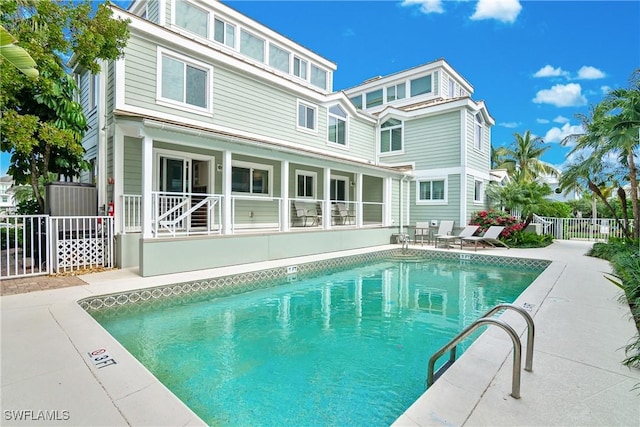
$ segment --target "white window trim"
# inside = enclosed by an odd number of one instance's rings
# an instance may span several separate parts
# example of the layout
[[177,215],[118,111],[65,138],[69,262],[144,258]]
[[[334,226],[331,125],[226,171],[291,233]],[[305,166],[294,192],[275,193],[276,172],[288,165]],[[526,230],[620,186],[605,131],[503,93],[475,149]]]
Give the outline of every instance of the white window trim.
[[[429,177],[421,178],[416,180],[415,197],[416,201],[416,205],[448,205],[448,178],[445,176],[435,176],[433,177]],[[432,200],[420,200],[420,184],[423,182],[432,182],[435,181],[444,181],[444,199]]]
[[[218,15],[214,15],[211,19],[212,24],[211,35],[210,39],[213,42],[228,49],[231,49],[235,51],[239,51],[238,45],[239,43],[239,26],[223,17]],[[222,42],[215,40],[215,21],[217,20],[223,22],[224,26],[224,32],[223,30],[224,37],[224,41]],[[234,41],[233,46],[227,45],[227,33],[226,35],[227,26],[232,26],[234,29]]]
[[[296,106],[296,129],[300,131],[312,134],[318,134],[318,106],[302,100],[298,100]],[[310,109],[313,109],[315,113],[314,118],[313,129],[305,127],[299,125],[300,119],[299,115],[300,105],[302,105]]]
[[[292,55],[291,66],[291,75],[295,77],[308,83],[310,82],[310,62],[307,60],[298,55],[294,54]],[[301,62],[305,62],[305,70],[306,76],[304,77],[299,76],[294,73],[295,67],[295,60],[297,59]]]
[[[295,195],[296,198],[304,199],[308,199],[315,200],[317,195],[317,188],[318,182],[317,178],[317,174],[318,173],[304,170],[296,170],[295,179],[295,186],[296,190]],[[312,191],[314,193],[310,196],[298,195],[298,180],[299,176],[312,177],[313,179],[313,187]]]
[[[340,104],[334,104],[326,109],[327,113],[327,145],[341,149],[347,149],[349,146],[349,138],[350,116],[344,107]],[[334,117],[340,120],[345,120],[345,142],[346,143],[342,144],[335,142],[329,140],[329,130],[330,126],[329,119],[330,117]],[[334,106],[339,106],[345,113],[347,117],[341,117],[330,112],[330,108]]]
[[87,72],[88,80],[88,110],[92,110],[96,108],[98,104],[98,97],[99,79],[98,81],[99,75],[97,74],[91,74],[91,72]]
[[[156,104],[208,116],[213,116],[213,101],[212,97],[213,77],[214,68],[210,65],[167,49],[158,46],[157,53],[156,78],[157,83],[156,90]],[[202,108],[189,104],[162,97],[162,59],[165,55],[175,59],[202,69],[207,72],[207,108]]]
[[[244,57],[248,60],[255,62],[259,64],[264,64],[268,65],[268,56],[267,39],[264,37],[259,35],[251,29],[249,29],[246,27],[241,27],[238,32],[237,51]],[[262,61],[250,56],[242,51],[242,34],[244,33],[261,41],[262,41],[262,47],[263,57]],[[276,68],[270,67],[274,69]]]
[[[405,128],[405,121],[401,119],[396,119],[401,121],[400,128],[401,126],[401,135],[402,149],[393,151],[394,150],[383,152],[381,150],[381,146],[382,140],[381,135],[382,129],[383,131],[382,124],[391,118],[386,118],[380,125],[378,129],[378,138],[379,142],[378,147],[378,153],[379,157],[391,156],[395,155],[404,154],[405,148],[405,134],[404,136]],[[391,144],[390,147],[391,149]]]
[[267,170],[269,174],[268,194],[265,194],[249,192],[232,192],[232,195],[244,196],[259,197],[269,198],[269,199],[273,197],[273,183],[274,179],[273,170],[273,166],[270,165],[251,162],[239,161],[232,161],[232,167]]
[[[485,188],[484,181],[476,179],[474,179],[474,198],[473,203],[476,204],[481,204],[483,203],[484,199]],[[479,196],[481,198],[477,199],[475,197],[476,190],[476,187],[479,183],[480,187]]]

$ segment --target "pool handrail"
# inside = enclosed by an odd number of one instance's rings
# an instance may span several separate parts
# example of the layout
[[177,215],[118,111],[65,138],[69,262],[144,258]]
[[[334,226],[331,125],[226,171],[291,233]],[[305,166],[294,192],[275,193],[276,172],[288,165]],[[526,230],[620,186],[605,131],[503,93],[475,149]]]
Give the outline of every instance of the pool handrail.
[[[428,387],[432,385],[438,377],[455,362],[457,344],[464,339],[479,327],[489,323],[500,327],[507,332],[512,341],[514,349],[512,381],[512,389],[511,396],[516,399],[520,398],[521,340],[513,328],[504,321],[490,317],[488,317],[503,309],[512,309],[520,313],[527,320],[528,328],[527,355],[525,370],[532,371],[534,329],[533,320],[529,314],[522,308],[511,304],[499,304],[491,309],[483,316],[464,329],[431,357],[429,361],[426,385]],[[435,363],[446,351],[450,351],[450,356],[448,361],[434,374]]]

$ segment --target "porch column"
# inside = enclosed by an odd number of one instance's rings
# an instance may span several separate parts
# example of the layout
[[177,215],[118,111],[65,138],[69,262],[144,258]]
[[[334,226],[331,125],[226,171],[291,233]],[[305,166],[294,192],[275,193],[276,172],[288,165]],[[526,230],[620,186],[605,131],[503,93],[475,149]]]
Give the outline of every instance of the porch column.
[[391,218],[391,211],[392,189],[393,184],[392,177],[386,177],[383,181],[383,210],[382,214],[383,226],[388,226],[392,225]]
[[[124,233],[124,227],[123,191],[124,169],[124,133],[120,128],[116,126],[114,131],[113,140],[114,147],[113,148],[112,169],[111,184],[106,184],[110,181],[106,179],[104,188],[107,195],[103,196],[105,205],[103,215],[107,215],[107,207],[110,202],[114,202],[114,228],[117,233]],[[107,166],[106,155],[105,155],[104,165]],[[105,176],[106,174],[106,166],[105,169]]]
[[323,180],[323,210],[322,208],[323,228],[325,229],[330,229],[331,227],[332,218],[330,194],[331,182],[331,168],[324,168],[323,173],[324,173]]
[[290,231],[290,213],[291,211],[289,197],[289,161],[284,159],[281,163],[281,198],[282,202],[280,218],[282,222],[280,227],[281,231]]
[[142,140],[142,214],[142,235],[143,239],[151,238],[153,235],[152,221],[153,217],[153,205],[152,200],[153,196],[152,192],[153,170],[153,142],[152,138],[141,132]]
[[356,226],[359,228],[363,226],[363,173],[357,173],[355,178],[356,180],[356,195],[355,193],[356,201],[356,220],[355,218]]
[[223,200],[223,234],[232,234],[232,209],[231,209],[233,201],[231,196],[232,182],[232,156],[230,151],[226,150],[223,154],[222,188]]

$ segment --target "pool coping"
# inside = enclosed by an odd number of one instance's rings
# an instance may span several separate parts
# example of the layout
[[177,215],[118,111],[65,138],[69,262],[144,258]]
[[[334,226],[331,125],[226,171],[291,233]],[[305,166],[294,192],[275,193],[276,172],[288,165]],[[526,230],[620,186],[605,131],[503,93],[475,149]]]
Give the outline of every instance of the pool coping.
[[[268,262],[150,278],[141,278],[136,271],[120,270],[82,276],[89,285],[1,297],[2,310],[2,395],[3,425],[42,425],[41,420],[29,420],[22,422],[7,419],[6,411],[21,409],[52,409],[68,411],[69,419],[56,420],[56,425],[204,425],[203,421],[158,381],[80,306],[79,301],[102,295],[207,278],[289,266],[293,259]],[[501,331],[488,330],[465,352],[456,364],[395,421],[395,425],[462,425],[472,420],[488,394],[498,382],[500,399],[508,402],[509,387],[501,383],[501,371],[510,371],[509,357],[511,344]],[[541,307],[573,260],[554,260],[517,300],[516,304],[529,304],[534,318],[540,314]],[[485,249],[481,254],[521,258],[549,259],[553,256],[562,257],[565,246],[561,244],[550,250]],[[312,262],[397,248],[397,244],[381,247],[296,258],[295,263]],[[88,353],[104,347],[118,364],[99,369],[92,363]],[[619,362],[623,356],[619,354],[610,369],[617,379],[621,376]],[[518,325],[522,320],[514,313],[504,313],[501,318]],[[622,374],[622,379],[640,378],[640,373]],[[41,354],[48,354],[48,364],[37,363]],[[534,391],[522,389],[523,398]],[[474,252],[446,251],[444,252],[470,254]],[[598,268],[606,267],[606,263],[596,263]],[[630,333],[628,329],[623,329],[618,335]],[[534,361],[534,373],[536,369],[537,352]],[[426,246],[425,250],[438,251]]]

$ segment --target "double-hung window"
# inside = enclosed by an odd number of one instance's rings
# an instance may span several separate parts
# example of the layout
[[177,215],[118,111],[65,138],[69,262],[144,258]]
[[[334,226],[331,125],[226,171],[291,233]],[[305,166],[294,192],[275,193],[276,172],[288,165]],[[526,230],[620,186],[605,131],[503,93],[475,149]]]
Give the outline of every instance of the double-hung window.
[[296,171],[296,185],[297,183],[296,197],[301,198],[314,198],[316,193],[316,179],[317,175],[313,172],[301,171]]
[[474,183],[474,202],[479,203],[483,202],[483,182],[479,180],[475,180]]
[[328,141],[339,145],[346,146],[347,144],[347,114],[343,108],[339,105],[330,106],[328,113]]
[[385,153],[402,151],[403,147],[402,140],[402,121],[395,119],[389,119],[381,125],[380,145],[380,152]]
[[245,55],[258,61],[264,63],[265,61],[265,40],[262,39],[244,30],[241,30],[240,41],[240,52]]
[[271,195],[271,182],[270,177],[272,174],[272,167],[265,165],[254,164],[239,162],[232,165],[232,192],[237,193],[244,193],[258,195]]
[[482,143],[483,135],[483,122],[482,117],[480,113],[475,115],[475,121],[474,144],[474,149],[481,151],[483,147],[483,141]]
[[422,180],[418,181],[418,191],[417,198],[418,202],[446,202],[446,181],[443,179],[435,179],[433,180]]
[[383,91],[382,89],[379,89],[372,91],[365,94],[366,100],[366,108],[370,108],[384,104],[383,103]]
[[298,101],[297,124],[298,129],[310,131],[316,131],[317,127],[317,107],[300,101]]
[[179,55],[171,55],[164,51],[160,51],[160,68],[159,99],[187,107],[205,110],[209,111],[210,105],[209,96],[210,80],[212,73],[212,67],[186,58]]
[[304,80],[307,80],[307,72],[308,62],[296,56],[294,56],[293,65],[293,74],[298,77]]
[[207,11],[196,6],[185,0],[175,2],[175,24],[180,27],[185,29],[191,32],[206,38],[208,37],[209,19],[209,15]]
[[92,74],[89,72],[87,74],[89,82],[89,96],[88,105],[89,109],[93,109],[97,106],[98,98],[99,78],[98,74]]
[[389,86],[386,89],[386,101],[389,102],[405,98],[406,96],[406,87],[405,83]]
[[227,46],[235,49],[235,26],[226,22],[216,18],[214,21],[214,40]]

